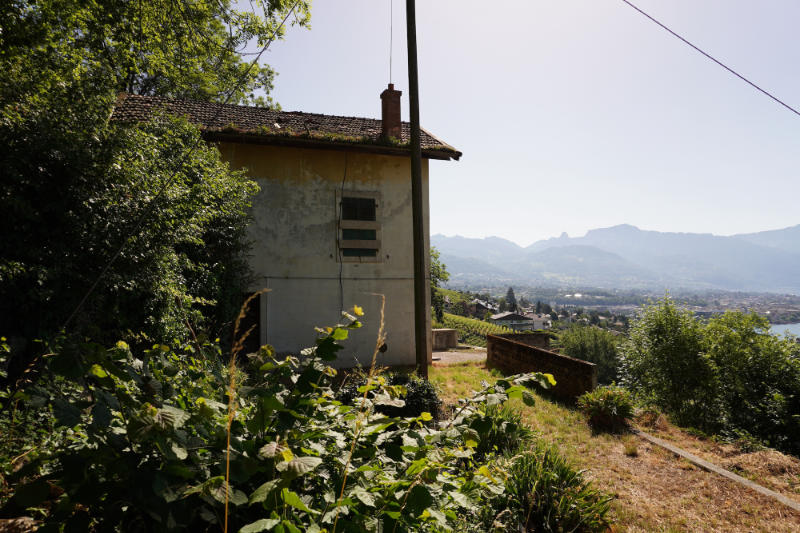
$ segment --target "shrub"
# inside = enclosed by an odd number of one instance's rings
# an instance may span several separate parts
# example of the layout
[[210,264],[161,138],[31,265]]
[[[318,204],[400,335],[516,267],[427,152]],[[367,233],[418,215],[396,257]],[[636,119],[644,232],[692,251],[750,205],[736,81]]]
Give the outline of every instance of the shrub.
[[[404,405],[395,405],[383,404],[375,406],[377,411],[390,417],[418,417],[424,412],[430,413],[434,419],[439,419],[442,402],[439,398],[435,386],[430,382],[412,374],[393,373],[381,377],[385,383],[394,387],[400,386],[401,395]],[[354,405],[363,394],[358,389],[366,385],[368,378],[367,374],[362,372],[351,375],[336,393],[336,400],[348,405]],[[373,396],[372,390],[369,396]]]
[[588,417],[589,424],[595,429],[600,430],[617,431],[627,427],[627,420],[633,416],[634,407],[631,395],[626,389],[615,386],[602,386],[581,396],[577,402],[578,406]]
[[551,445],[538,441],[533,449],[513,459],[505,485],[506,493],[499,498],[497,503],[500,509],[508,509],[510,515],[506,520],[506,530],[543,531],[606,531],[610,523],[606,516],[609,510],[611,498],[595,488],[583,478],[582,471],[577,470]]
[[621,383],[629,389],[667,411],[680,424],[696,424],[698,420],[708,418],[711,400],[708,393],[712,379],[712,370],[707,359],[703,357],[703,339],[701,326],[690,311],[678,308],[670,298],[666,297],[661,301],[645,307],[632,324],[629,339],[620,346],[621,359],[620,363]]
[[[179,347],[159,345],[138,354],[123,342],[110,349],[89,343],[54,348],[37,383],[13,394],[25,410],[51,414],[52,438],[39,443],[29,434],[22,449],[0,448],[15,459],[0,462],[9,491],[0,493],[0,516],[13,517],[35,510],[47,530],[88,531],[219,531],[225,516],[229,531],[319,531],[323,528],[340,531],[421,531],[451,529],[462,520],[476,522],[481,507],[503,490],[503,465],[476,459],[477,434],[472,425],[485,417],[486,408],[514,397],[528,398],[527,385],[548,384],[543,374],[529,374],[499,380],[463,402],[456,418],[440,429],[423,425],[432,418],[424,413],[416,418],[386,417],[376,407],[403,403],[398,397],[402,387],[375,378],[365,385],[369,400],[350,406],[335,400],[331,382],[337,371],[327,365],[342,347],[337,343],[361,323],[348,315],[348,323],[329,329],[301,359],[291,356],[278,359],[267,346],[243,359],[242,367],[221,365],[219,347],[201,342]],[[26,432],[26,426],[14,426],[16,434]],[[11,432],[1,431],[3,445]]]
[[486,407],[484,416],[475,418],[471,427],[477,431],[480,439],[476,448],[475,453],[477,458],[484,458],[492,454],[514,454],[525,444],[529,443],[534,435],[533,431],[523,424],[520,410],[506,403]]
[[598,381],[602,384],[608,384],[617,380],[618,365],[619,361],[617,351],[618,338],[610,332],[597,327],[574,324],[560,335],[561,349],[566,355],[594,363],[598,370]]
[[767,320],[757,315],[729,311],[704,323],[685,310],[679,310],[668,297],[656,304],[647,306],[634,322],[629,340],[621,348],[621,382],[634,393],[663,409],[678,423],[735,440],[740,432],[745,431],[767,444],[794,454],[800,454],[800,374],[800,345],[790,340],[771,335]]

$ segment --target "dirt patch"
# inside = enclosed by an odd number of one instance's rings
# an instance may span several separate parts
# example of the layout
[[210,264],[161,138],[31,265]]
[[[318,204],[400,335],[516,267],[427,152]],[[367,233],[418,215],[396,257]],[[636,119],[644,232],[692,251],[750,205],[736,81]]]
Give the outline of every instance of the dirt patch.
[[653,435],[669,441],[691,453],[774,491],[778,492],[791,499],[800,502],[800,459],[769,448],[753,452],[744,452],[734,444],[690,434],[668,423],[657,431],[649,430]]
[[731,531],[796,532],[800,526],[800,514],[776,502],[770,498],[754,492],[729,480],[705,471],[644,440],[639,440],[635,457],[626,455],[623,442],[601,456],[590,451],[586,462],[591,470],[591,476],[599,485],[616,496],[614,511],[624,531]]
[[444,366],[469,362],[480,362],[486,360],[486,351],[482,348],[460,347],[456,350],[440,351],[436,351],[432,353],[432,366]]

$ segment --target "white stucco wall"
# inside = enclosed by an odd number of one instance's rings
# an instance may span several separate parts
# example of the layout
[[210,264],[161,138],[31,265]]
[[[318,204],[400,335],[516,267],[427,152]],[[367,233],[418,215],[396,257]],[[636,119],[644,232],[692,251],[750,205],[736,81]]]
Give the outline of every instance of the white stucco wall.
[[[294,353],[313,344],[317,334],[313,327],[334,325],[340,320],[340,299],[346,311],[357,305],[364,308],[363,328],[353,331],[335,366],[344,367],[370,364],[379,328],[381,299],[377,294],[385,295],[385,323],[387,351],[377,356],[379,365],[415,365],[413,310],[413,262],[410,158],[340,151],[228,143],[221,143],[220,151],[233,168],[245,168],[262,189],[254,201],[254,220],[248,232],[253,245],[250,263],[256,278],[251,290],[270,288],[260,303],[262,311],[260,343],[273,345],[277,351]],[[380,192],[379,220],[381,227],[380,261],[372,263],[339,262],[337,248],[337,194],[342,191]],[[423,159],[423,196],[426,250],[429,246],[428,188],[428,161]],[[431,314],[426,313],[429,330]]]

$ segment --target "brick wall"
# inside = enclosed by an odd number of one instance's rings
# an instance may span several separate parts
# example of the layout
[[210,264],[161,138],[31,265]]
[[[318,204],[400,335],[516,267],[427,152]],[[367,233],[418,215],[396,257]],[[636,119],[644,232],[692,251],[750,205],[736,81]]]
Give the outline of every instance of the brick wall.
[[[597,370],[594,364],[539,348],[515,339],[518,335],[511,334],[502,336],[492,335],[487,335],[487,365],[511,373],[538,372],[551,373],[558,384],[550,390],[555,396],[566,399],[573,399],[586,392],[593,390],[597,385]],[[528,338],[523,340],[532,341]],[[519,334],[523,336],[528,334]]]
[[526,345],[545,349],[549,349],[550,345],[550,338],[549,334],[542,332],[532,332],[530,333],[524,333],[506,334],[496,335],[499,337],[516,341]]

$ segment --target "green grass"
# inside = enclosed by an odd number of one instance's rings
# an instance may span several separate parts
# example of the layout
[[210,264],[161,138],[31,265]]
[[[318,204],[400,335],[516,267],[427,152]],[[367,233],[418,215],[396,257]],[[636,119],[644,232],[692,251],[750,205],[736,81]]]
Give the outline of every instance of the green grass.
[[[615,522],[613,532],[724,531],[796,531],[797,517],[786,513],[780,505],[762,501],[755,495],[728,492],[724,481],[695,468],[687,472],[671,453],[650,445],[631,434],[617,435],[593,432],[586,422],[586,417],[574,407],[553,400],[535,392],[535,405],[527,406],[519,400],[509,400],[510,405],[521,412],[523,422],[538,434],[537,439],[553,445],[570,463],[588,471],[587,478],[593,480],[596,487],[617,496],[611,506],[610,518]],[[481,388],[481,381],[492,382],[503,375],[496,370],[487,369],[483,363],[469,363],[429,368],[429,379],[438,387],[442,401],[451,404]],[[724,503],[733,499],[754,507],[757,513],[743,517],[737,506]]]

